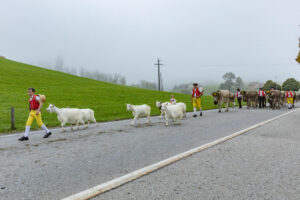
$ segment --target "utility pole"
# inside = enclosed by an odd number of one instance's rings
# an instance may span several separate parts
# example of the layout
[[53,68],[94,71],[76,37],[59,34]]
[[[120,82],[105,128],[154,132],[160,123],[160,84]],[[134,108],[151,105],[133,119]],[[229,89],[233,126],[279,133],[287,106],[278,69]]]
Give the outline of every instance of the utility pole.
[[157,63],[154,64],[158,66],[158,91],[161,91],[161,77],[160,70],[160,66],[164,65],[162,63],[161,65],[159,58],[158,59]]

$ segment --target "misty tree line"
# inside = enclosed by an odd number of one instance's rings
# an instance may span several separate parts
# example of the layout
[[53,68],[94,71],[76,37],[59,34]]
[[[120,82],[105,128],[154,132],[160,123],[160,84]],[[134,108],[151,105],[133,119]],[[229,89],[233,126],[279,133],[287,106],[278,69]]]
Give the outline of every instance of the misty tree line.
[[[223,75],[224,82],[221,83],[218,88],[205,86],[205,93],[208,94],[216,89],[225,89],[230,91],[234,91],[239,88],[242,90],[255,90],[261,87],[266,90],[268,90],[272,87],[279,90],[285,90],[285,91],[289,89],[294,91],[298,91],[300,87],[300,82],[293,78],[288,79],[281,85],[271,80],[266,81],[266,83],[250,82],[248,85],[244,83],[243,79],[241,77],[237,76],[232,72],[228,72]],[[75,75],[93,79],[101,81],[123,85],[126,85],[126,78],[120,74],[117,73],[113,74],[108,74],[97,71],[93,71],[82,68],[78,71],[77,68],[71,67],[65,67],[62,56],[56,59],[56,63],[54,69],[63,72]],[[147,81],[142,79],[139,83],[135,84],[131,84],[130,86],[147,89],[156,90],[158,87],[156,82]],[[185,83],[183,84],[175,85],[172,91],[181,93],[190,94],[192,89],[192,83]],[[161,77],[161,90],[164,91],[162,76]],[[48,68],[53,68],[52,67],[48,65]],[[198,85],[202,87],[204,86]]]
[[[87,70],[86,68],[82,68],[78,69],[73,67],[65,67],[63,57],[59,56],[58,56],[56,60],[55,65],[54,67],[46,63],[41,64],[47,67],[47,68],[54,69],[58,71],[83,77],[90,78],[96,80],[112,83],[123,85],[127,85],[126,77],[122,76],[122,75],[117,73],[111,74],[103,73],[96,70],[92,71],[93,70]],[[141,88],[156,90],[158,88],[156,83],[144,80],[142,80],[137,84],[133,84],[129,86],[131,86]],[[161,84],[161,89],[163,90],[163,84]],[[162,83],[162,77],[161,79],[161,83]]]
[[82,67],[78,72],[77,68],[72,67],[68,67],[64,66],[63,58],[61,57],[57,57],[55,65],[55,70],[71,74],[78,76],[84,77],[96,80],[112,83],[124,85],[126,85],[126,78],[120,74],[117,73],[113,74],[108,74],[100,72],[96,70],[92,71],[93,70],[87,70],[87,69]]
[[300,82],[298,81],[294,78],[289,78],[284,81],[282,85],[271,80],[267,80],[263,85],[263,83],[255,82],[250,82],[248,86],[245,85],[241,77],[236,77],[234,73],[230,72],[227,72],[227,73],[223,75],[224,82],[220,84],[219,88],[221,89],[225,89],[230,91],[234,91],[239,88],[242,90],[248,89],[249,90],[256,90],[260,88],[264,89],[265,90],[269,90],[272,88],[274,88],[278,90],[282,90],[287,91],[287,90],[298,91],[300,87]]
[[[270,90],[271,88],[275,88],[275,89],[287,91],[289,89],[293,91],[298,91],[300,88],[300,82],[293,78],[289,78],[282,83],[282,85],[271,80],[268,80],[264,83],[258,82],[256,81],[250,82],[246,84],[241,77],[237,77],[234,73],[230,72],[228,72],[223,75],[224,82],[223,82],[219,85],[208,85],[202,86],[200,83],[199,87],[204,87],[205,95],[207,95],[212,94],[210,93],[219,89],[223,89],[235,92],[238,88],[242,90],[259,90],[257,89],[262,88],[265,90]],[[192,83],[185,83],[183,84],[175,85],[172,91],[180,93],[190,94],[193,88]]]

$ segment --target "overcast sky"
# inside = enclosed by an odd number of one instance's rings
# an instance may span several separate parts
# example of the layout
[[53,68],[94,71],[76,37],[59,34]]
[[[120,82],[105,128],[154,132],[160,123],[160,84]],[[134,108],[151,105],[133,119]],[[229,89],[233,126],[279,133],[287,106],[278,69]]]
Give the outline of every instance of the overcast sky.
[[295,62],[298,51],[298,37],[300,37],[300,0],[253,0],[249,1],[235,0],[70,0],[0,0],[0,54],[10,59],[33,64],[54,63],[58,56],[64,57],[64,66],[81,67],[107,73],[119,73],[126,76],[128,83],[135,83],[142,79],[153,81],[157,81],[157,72],[154,64],[159,56],[165,65],[162,69],[164,84],[170,86],[177,83],[194,82],[221,81],[222,75],[230,70],[247,81],[263,81],[276,78],[280,82],[289,77],[294,77],[300,79],[300,65]]

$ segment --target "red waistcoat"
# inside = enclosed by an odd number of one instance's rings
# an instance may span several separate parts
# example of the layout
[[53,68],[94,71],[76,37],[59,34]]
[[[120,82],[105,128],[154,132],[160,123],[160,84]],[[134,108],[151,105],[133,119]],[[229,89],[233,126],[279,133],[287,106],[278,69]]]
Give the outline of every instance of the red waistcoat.
[[36,96],[38,95],[34,95],[31,100],[29,99],[30,110],[37,110],[38,109],[40,104],[36,99]]
[[195,88],[197,89],[193,88],[192,93],[192,97],[195,97],[195,93],[197,98],[198,97],[201,95],[201,91],[200,93],[199,88]]
[[[261,90],[259,90],[259,94],[259,96],[263,96],[264,97],[265,96],[265,92]],[[261,94],[262,92],[262,95],[260,95]]]
[[293,98],[293,93],[290,91],[291,92],[287,91],[286,93],[286,97],[289,98]]

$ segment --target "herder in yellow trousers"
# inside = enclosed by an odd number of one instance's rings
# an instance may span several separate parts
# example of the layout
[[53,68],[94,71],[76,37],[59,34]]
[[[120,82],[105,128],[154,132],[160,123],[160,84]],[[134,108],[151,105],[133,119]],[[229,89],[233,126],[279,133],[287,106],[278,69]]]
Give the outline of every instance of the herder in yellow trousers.
[[193,84],[194,87],[192,91],[192,95],[191,97],[193,105],[193,108],[194,112],[193,117],[197,117],[197,110],[198,108],[200,112],[200,116],[202,116],[202,112],[201,99],[202,94],[203,96],[203,91],[202,87],[201,89],[198,88],[198,84],[196,83]]
[[292,91],[291,92],[289,88],[285,95],[288,105],[288,109],[292,109],[293,105],[293,99],[294,95]]
[[45,131],[45,134],[43,138],[48,138],[51,134],[51,133],[43,123],[42,121],[41,114],[41,109],[43,105],[43,103],[40,98],[39,95],[35,95],[35,89],[33,88],[29,88],[28,91],[28,95],[30,96],[29,103],[30,113],[26,124],[25,133],[21,138],[19,138],[20,141],[24,141],[29,139],[28,137],[30,129],[30,127],[33,121],[36,120],[38,125]]

